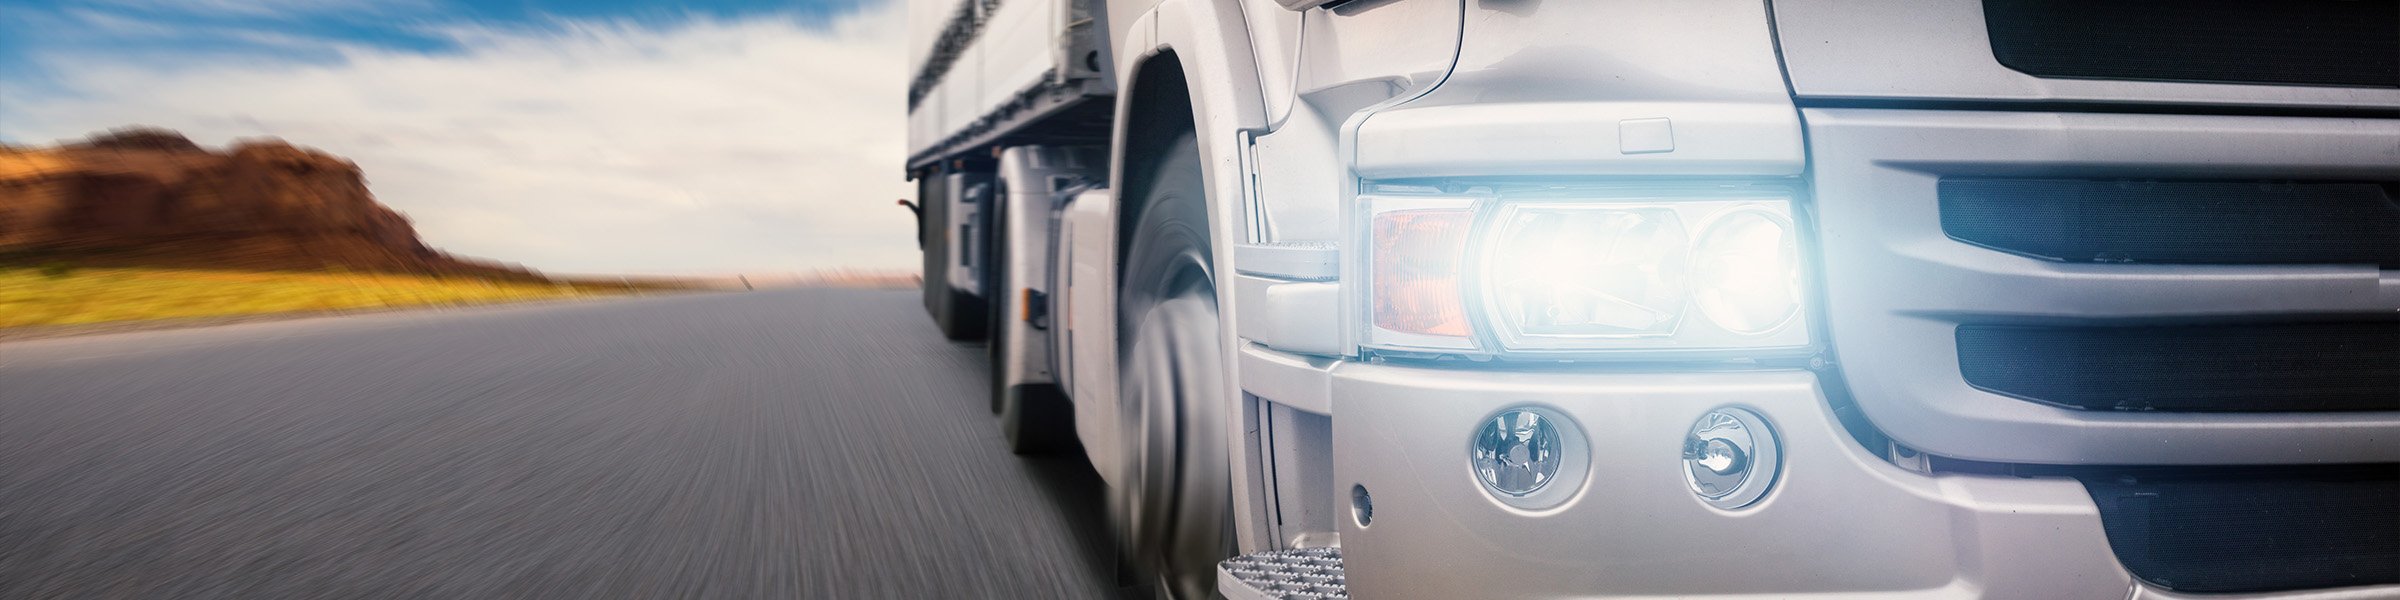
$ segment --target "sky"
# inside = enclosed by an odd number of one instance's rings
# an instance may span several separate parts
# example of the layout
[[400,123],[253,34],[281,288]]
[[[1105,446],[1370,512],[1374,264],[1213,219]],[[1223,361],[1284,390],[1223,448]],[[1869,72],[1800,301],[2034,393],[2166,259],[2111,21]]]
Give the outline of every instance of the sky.
[[204,146],[221,147],[243,137],[275,136],[357,161],[379,200],[409,216],[428,244],[457,254],[523,264],[546,272],[716,275],[793,273],[839,268],[903,270],[918,264],[912,218],[892,200],[914,195],[902,172],[905,81],[898,0],[715,0],[694,2],[610,0],[0,0],[0,142],[45,144],[137,123],[180,130]]

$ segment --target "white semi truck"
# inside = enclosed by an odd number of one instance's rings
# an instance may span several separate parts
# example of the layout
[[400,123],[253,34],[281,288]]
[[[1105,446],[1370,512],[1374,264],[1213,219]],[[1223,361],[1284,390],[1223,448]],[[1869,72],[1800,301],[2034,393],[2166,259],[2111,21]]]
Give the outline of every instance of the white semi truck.
[[990,342],[994,408],[1013,450],[1076,452],[1101,474],[1124,555],[1159,595],[1300,598],[1665,597],[2400,598],[2400,111],[2400,1],[2370,0],[911,0],[908,176],[919,183],[926,306],[950,338]]

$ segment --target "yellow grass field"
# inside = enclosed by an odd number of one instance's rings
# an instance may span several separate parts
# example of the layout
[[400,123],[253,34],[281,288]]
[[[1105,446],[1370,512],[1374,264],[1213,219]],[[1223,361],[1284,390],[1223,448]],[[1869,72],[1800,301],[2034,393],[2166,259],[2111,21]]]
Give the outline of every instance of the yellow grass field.
[[564,284],[488,281],[475,279],[358,273],[230,272],[164,269],[92,268],[61,271],[27,267],[0,268],[0,328],[130,321],[438,305],[463,305],[621,294],[627,290]]

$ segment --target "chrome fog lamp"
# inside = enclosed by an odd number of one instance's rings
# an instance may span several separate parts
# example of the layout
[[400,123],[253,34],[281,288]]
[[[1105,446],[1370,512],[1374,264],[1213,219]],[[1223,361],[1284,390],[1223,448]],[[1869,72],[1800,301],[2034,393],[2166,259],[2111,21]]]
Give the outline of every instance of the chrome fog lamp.
[[1524,410],[1510,410],[1492,419],[1477,436],[1474,452],[1475,470],[1480,480],[1494,492],[1516,497],[1526,496],[1542,488],[1556,476],[1560,465],[1561,441],[1555,427],[1539,414]]
[[1779,474],[1781,458],[1779,440],[1765,418],[1747,409],[1729,407],[1713,410],[1699,418],[1687,435],[1682,452],[1686,480],[1692,490],[1703,502],[1722,509],[1740,509],[1755,503],[1771,490]]
[[1477,480],[1497,499],[1512,506],[1538,509],[1558,504],[1579,489],[1589,464],[1588,447],[1580,430],[1562,416],[1547,409],[1527,407],[1505,410],[1485,420],[1476,432],[1470,451],[1470,466]]

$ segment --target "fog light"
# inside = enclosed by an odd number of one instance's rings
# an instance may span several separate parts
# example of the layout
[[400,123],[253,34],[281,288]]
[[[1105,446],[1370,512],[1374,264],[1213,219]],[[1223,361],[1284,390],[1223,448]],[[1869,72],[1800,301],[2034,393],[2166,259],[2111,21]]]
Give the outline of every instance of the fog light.
[[1746,470],[1748,466],[1747,455],[1741,448],[1724,439],[1710,439],[1703,442],[1695,462],[1700,466],[1709,470],[1712,474],[1721,475],[1735,474]]
[[1524,497],[1541,489],[1558,475],[1561,458],[1561,439],[1555,425],[1539,414],[1528,410],[1509,410],[1495,417],[1478,434],[1474,450],[1475,471],[1483,484],[1495,492],[1514,497]]
[[1751,410],[1729,407],[1715,410],[1703,415],[1692,427],[1684,443],[1683,458],[1687,482],[1693,492],[1710,505],[1726,509],[1738,509],[1755,503],[1771,489],[1778,475],[1780,465],[1779,440],[1764,418]]
[[1511,508],[1529,510],[1548,510],[1563,505],[1577,496],[1589,478],[1592,464],[1590,444],[1577,423],[1554,409],[1536,406],[1520,406],[1499,410],[1476,425],[1468,448],[1470,472],[1492,499]]

